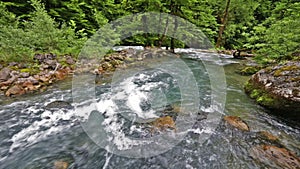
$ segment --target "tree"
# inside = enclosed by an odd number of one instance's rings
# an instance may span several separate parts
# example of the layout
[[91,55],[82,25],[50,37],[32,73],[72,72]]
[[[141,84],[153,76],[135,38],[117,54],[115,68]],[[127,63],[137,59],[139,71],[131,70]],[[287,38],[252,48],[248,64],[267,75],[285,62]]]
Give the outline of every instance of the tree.
[[300,11],[300,3],[289,0],[276,3],[276,7],[272,11],[272,13],[270,17],[266,19],[260,27],[264,28],[262,34],[261,39],[264,39],[259,45],[259,49],[257,53],[259,54],[258,58],[262,60],[267,60],[272,59],[279,60],[292,59],[293,54],[300,51],[300,24],[299,20],[300,16],[299,9]]
[[225,10],[223,16],[220,17],[220,25],[218,35],[216,46],[218,48],[219,48],[221,47],[222,39],[223,41],[222,37],[228,20],[228,15],[229,11],[230,3],[231,0],[227,0],[226,3]]

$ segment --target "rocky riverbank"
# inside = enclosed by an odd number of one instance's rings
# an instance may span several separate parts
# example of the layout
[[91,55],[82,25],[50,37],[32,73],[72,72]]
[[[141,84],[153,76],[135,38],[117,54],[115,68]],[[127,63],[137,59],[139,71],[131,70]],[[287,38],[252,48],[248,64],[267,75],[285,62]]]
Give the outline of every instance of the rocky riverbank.
[[290,61],[285,63],[274,66],[271,66],[261,70],[252,76],[250,80],[246,83],[245,88],[246,93],[258,103],[263,106],[269,109],[274,113],[278,113],[292,118],[297,118],[299,121],[300,105],[300,61]]
[[54,54],[36,54],[34,57],[34,62],[29,64],[13,62],[0,64],[0,87],[1,93],[7,96],[15,96],[38,91],[41,92],[47,89],[48,86],[60,80],[63,80],[70,75],[77,73],[91,73],[97,75],[96,83],[101,83],[101,78],[98,78],[110,74],[118,68],[122,69],[132,65],[134,65],[145,59],[158,57],[162,57],[171,53],[168,51],[155,48],[152,48],[139,51],[130,48],[121,51],[108,54],[99,60],[87,59],[82,59],[78,62],[72,57],[68,55],[58,57]]
[[36,54],[34,57],[34,62],[30,63],[21,63],[13,62],[6,64],[1,64],[0,77],[0,88],[1,92],[7,96],[20,95],[36,91],[44,91],[48,86],[52,84],[56,81],[65,79],[68,75],[72,73],[74,67],[75,61],[71,56],[66,55],[58,58],[55,54]]

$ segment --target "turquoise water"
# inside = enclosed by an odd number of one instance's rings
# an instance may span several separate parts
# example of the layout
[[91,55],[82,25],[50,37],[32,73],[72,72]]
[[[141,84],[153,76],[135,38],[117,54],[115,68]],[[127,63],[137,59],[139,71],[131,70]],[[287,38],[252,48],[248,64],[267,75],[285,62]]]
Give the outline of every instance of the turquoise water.
[[[182,54],[182,61],[189,67],[196,82],[196,87],[191,84],[191,78],[183,83],[184,87],[194,87],[188,91],[196,91],[200,93],[185,92],[181,84],[168,69],[157,69],[150,66],[144,70],[126,77],[116,76],[114,84],[106,83],[96,86],[95,91],[88,86],[84,88],[83,93],[95,93],[95,101],[85,100],[85,97],[72,91],[72,79],[57,83],[44,93],[22,96],[18,98],[9,99],[1,97],[0,121],[1,125],[0,134],[0,168],[6,169],[25,168],[53,168],[55,161],[64,161],[68,163],[70,168],[199,168],[264,168],[264,164],[255,161],[249,154],[251,148],[267,141],[257,138],[255,132],[267,131],[278,137],[281,144],[299,155],[300,151],[299,143],[300,137],[300,131],[294,123],[281,117],[272,116],[263,108],[256,104],[243,93],[243,85],[249,77],[239,75],[235,72],[240,66],[240,62],[227,56],[223,55],[219,61],[209,60],[212,54],[188,51]],[[149,126],[145,125],[150,121],[161,115],[168,105],[180,105],[187,108],[186,112],[192,111],[193,103],[197,103],[198,112],[191,112],[192,116],[188,114],[171,116],[178,122],[182,116],[183,122],[177,126],[179,136],[173,144],[161,143],[159,138],[155,144],[160,145],[161,150],[155,150],[155,146],[151,147],[139,142],[128,142],[117,145],[116,139],[106,144],[107,135],[102,134],[109,131],[105,127],[97,129],[103,133],[93,137],[88,132],[96,132],[83,124],[102,124],[105,119],[112,125],[120,126],[120,130],[113,130],[115,138],[124,134],[132,140],[137,139],[142,139],[146,140],[155,136],[160,136],[159,132],[153,135],[149,131]],[[226,80],[226,99],[224,112],[219,112],[218,108],[211,107],[211,80],[207,71],[207,64],[216,65],[220,68],[224,68]],[[230,128],[221,119],[216,119],[217,126],[210,126],[204,117],[210,113],[218,113],[222,115],[234,115],[239,116],[248,123],[252,132],[243,132]],[[73,106],[78,107],[77,111],[60,109],[51,111],[45,109],[46,104],[56,100],[62,100],[72,103]],[[132,158],[124,155],[124,151],[130,152],[130,144],[135,144],[147,150],[144,158]],[[169,130],[163,133],[168,139],[173,137],[173,131]],[[111,146],[110,153],[102,144]],[[175,67],[173,72],[181,74],[185,71],[177,71]],[[98,142],[94,139],[104,139],[103,144]],[[158,153],[151,157],[146,157],[146,155]],[[195,101],[194,96],[199,96],[199,100]],[[149,112],[146,116],[138,113]],[[191,118],[190,124],[184,120]],[[151,64],[157,61],[146,61]],[[91,113],[97,107],[97,112]],[[120,119],[114,121],[114,117]]]

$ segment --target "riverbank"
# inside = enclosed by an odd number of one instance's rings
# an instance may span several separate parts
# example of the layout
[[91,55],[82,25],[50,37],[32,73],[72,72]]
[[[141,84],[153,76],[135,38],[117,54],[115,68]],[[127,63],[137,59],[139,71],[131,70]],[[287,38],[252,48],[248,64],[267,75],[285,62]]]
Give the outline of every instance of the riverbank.
[[68,75],[72,74],[75,67],[76,61],[70,55],[58,56],[58,58],[55,54],[49,53],[51,54],[36,54],[34,57],[34,61],[30,63],[16,63],[18,62],[2,63],[1,66],[2,68],[0,72],[0,87],[1,93],[7,96],[14,96],[21,95],[27,93],[32,93],[37,91],[41,92],[46,90],[47,86],[51,85],[57,81],[64,80]]
[[14,97],[28,93],[42,92],[46,90],[48,86],[50,86],[58,81],[63,80],[69,76],[71,76],[75,73],[90,73],[96,75],[96,83],[101,83],[102,77],[108,76],[117,69],[122,69],[132,65],[138,64],[145,59],[149,58],[162,57],[168,54],[173,54],[169,51],[156,48],[150,48],[143,50],[137,50],[130,48],[108,54],[101,58],[92,59],[84,58],[78,61],[69,55],[57,56],[51,53],[47,54],[36,54],[32,63],[21,63],[13,62],[0,64],[0,86],[1,94],[10,97]]

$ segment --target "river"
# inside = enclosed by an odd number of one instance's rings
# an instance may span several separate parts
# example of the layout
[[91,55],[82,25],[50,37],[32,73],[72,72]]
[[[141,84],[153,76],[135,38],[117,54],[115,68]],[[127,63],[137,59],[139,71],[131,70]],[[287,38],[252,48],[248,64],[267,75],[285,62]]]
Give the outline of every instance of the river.
[[[262,143],[253,133],[260,131],[267,131],[278,137],[282,145],[300,155],[300,130],[294,123],[281,117],[273,116],[260,106],[254,103],[243,91],[243,86],[249,77],[240,75],[236,73],[241,61],[235,60],[228,56],[222,54],[218,62],[208,60],[215,54],[181,50],[182,60],[192,72],[197,86],[193,86],[178,82],[175,77],[170,75],[166,72],[148,68],[133,76],[122,78],[117,77],[114,83],[104,83],[95,87],[96,97],[94,101],[87,100],[72,90],[72,78],[57,83],[41,94],[30,94],[14,98],[7,98],[1,97],[0,114],[0,168],[7,169],[26,168],[30,169],[37,168],[53,168],[56,161],[64,161],[69,164],[69,168],[89,169],[96,168],[125,168],[129,169],[179,168],[265,168],[264,164],[256,161],[249,155],[250,149],[255,145]],[[211,104],[210,88],[212,83],[203,60],[207,60],[209,64],[224,68],[226,81],[225,102],[224,111],[220,110],[218,118],[224,115],[231,115],[238,116],[248,123],[252,132],[244,132],[233,129],[225,125],[221,119],[217,119],[217,126],[212,127],[209,125],[204,127],[206,123],[205,118],[200,118],[215,111]],[[151,140],[151,132],[143,128],[143,124],[147,124],[147,119],[156,118],[159,112],[163,112],[168,105],[180,105],[181,100],[191,112],[194,105],[189,106],[189,102],[195,102],[194,96],[199,96],[196,106],[199,112],[192,116],[193,123],[189,126],[189,122],[177,125],[179,138],[173,139],[174,131],[168,130],[162,135],[170,135],[166,140],[171,143],[158,142],[160,138]],[[44,107],[50,103],[57,100],[69,101],[77,109],[59,109],[49,110]],[[101,135],[93,136],[94,126],[85,125],[86,120],[98,127],[97,120],[103,120],[99,124],[108,123],[105,129],[100,127],[101,133],[110,132],[110,135]],[[135,150],[146,148],[146,152],[129,151],[134,146],[140,147]],[[155,143],[158,147],[146,142],[150,140]],[[137,116],[131,116],[130,110],[134,111]],[[188,93],[196,89],[200,93]],[[185,87],[193,87],[186,91]],[[143,112],[147,112],[147,116],[143,116]],[[98,113],[93,111],[96,106]],[[91,89],[87,87],[85,93]],[[155,132],[155,136],[161,135]],[[85,112],[90,113],[87,117]],[[122,114],[123,118],[117,115]]]

